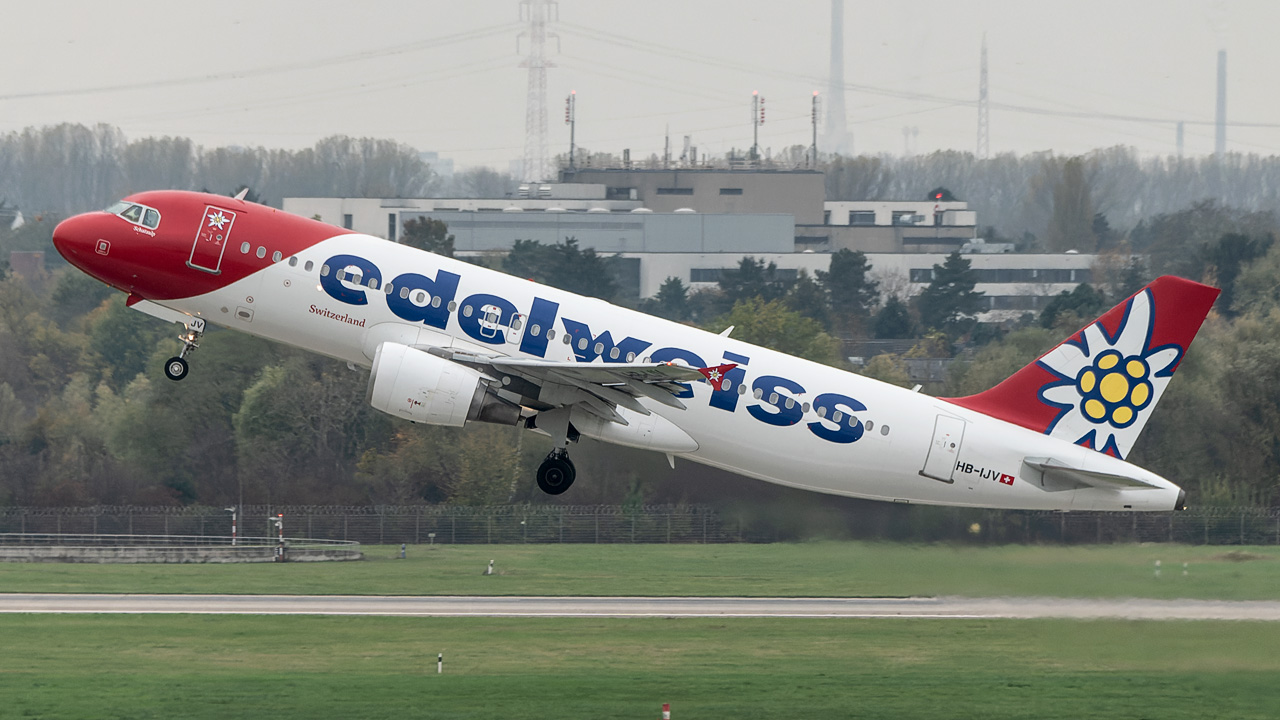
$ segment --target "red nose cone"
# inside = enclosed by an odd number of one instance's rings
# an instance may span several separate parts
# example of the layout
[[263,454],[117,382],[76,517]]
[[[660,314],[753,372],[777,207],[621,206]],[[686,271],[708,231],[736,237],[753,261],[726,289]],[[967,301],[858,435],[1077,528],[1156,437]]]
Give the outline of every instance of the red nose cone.
[[73,245],[71,238],[75,235],[75,217],[61,222],[55,227],[52,238],[53,243],[58,252],[71,263],[74,254],[72,249]]
[[110,251],[110,241],[103,236],[102,220],[109,217],[102,213],[87,213],[68,218],[57,225],[53,234],[53,243],[58,252],[72,265],[93,276],[103,279],[100,275],[101,265]]

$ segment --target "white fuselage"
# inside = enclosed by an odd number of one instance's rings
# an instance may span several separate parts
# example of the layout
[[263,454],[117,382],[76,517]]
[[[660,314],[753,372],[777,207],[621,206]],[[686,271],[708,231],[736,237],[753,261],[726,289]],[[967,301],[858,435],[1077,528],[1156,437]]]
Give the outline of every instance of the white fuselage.
[[[1127,462],[918,393],[789,355],[368,236],[345,233],[298,252],[296,264],[280,262],[213,292],[160,303],[211,322],[368,367],[380,342],[452,348],[479,353],[566,362],[604,362],[673,361],[699,367],[736,363],[729,390],[717,392],[706,383],[692,383],[682,411],[645,399],[645,407],[679,427],[697,443],[697,450],[679,456],[757,479],[818,492],[890,501],[968,506],[1068,510],[1173,509],[1179,491],[1175,485]],[[1080,468],[1140,478],[1157,486],[1153,489],[1113,490],[1094,487],[1052,492],[1031,482],[1034,472],[1022,463],[1026,457],[1051,457]],[[343,268],[360,268],[360,285],[334,277]],[[591,337],[584,349],[578,339]]]

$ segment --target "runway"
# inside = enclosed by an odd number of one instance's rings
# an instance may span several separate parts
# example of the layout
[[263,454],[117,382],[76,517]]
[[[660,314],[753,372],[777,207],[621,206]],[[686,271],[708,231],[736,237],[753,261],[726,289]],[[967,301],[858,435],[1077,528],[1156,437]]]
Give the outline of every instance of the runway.
[[963,597],[910,598],[749,598],[727,597],[593,597],[349,596],[60,594],[0,593],[0,613],[61,613],[331,615],[453,617],[746,618],[856,618],[1017,619],[1053,618],[1092,619],[1280,621],[1280,601],[1249,601],[1049,598],[1036,597],[971,598]]

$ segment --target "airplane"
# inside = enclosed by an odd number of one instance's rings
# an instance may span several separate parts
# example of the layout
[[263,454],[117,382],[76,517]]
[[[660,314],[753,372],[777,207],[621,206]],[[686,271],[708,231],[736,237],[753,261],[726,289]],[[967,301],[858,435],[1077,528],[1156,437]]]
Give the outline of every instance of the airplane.
[[369,369],[368,400],[374,408],[411,422],[460,427],[476,421],[518,426],[550,436],[554,447],[537,470],[537,485],[547,494],[563,494],[577,477],[568,448],[582,437],[664,453],[672,466],[679,457],[772,483],[824,493],[894,502],[1011,509],[1157,511],[1185,508],[1186,491],[1163,477],[1125,461],[1220,291],[1187,279],[1162,276],[995,387],[967,398],[938,398],[736,340],[727,331],[719,335],[360,233],[236,198],[183,191],[150,191],[131,195],[106,209],[70,217],[55,228],[53,245],[73,266],[127,294],[128,307],[181,326],[183,350],[164,364],[165,376],[180,382],[209,323],[295,346]]

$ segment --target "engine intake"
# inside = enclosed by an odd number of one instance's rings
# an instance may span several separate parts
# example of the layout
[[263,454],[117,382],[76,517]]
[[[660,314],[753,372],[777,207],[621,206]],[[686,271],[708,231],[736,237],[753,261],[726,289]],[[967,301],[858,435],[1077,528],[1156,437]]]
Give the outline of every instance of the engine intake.
[[386,342],[379,345],[374,356],[368,391],[368,402],[376,409],[416,423],[461,427],[468,421],[477,421],[513,425],[519,420],[520,407],[499,397],[491,391],[480,372],[462,365],[398,343]]

